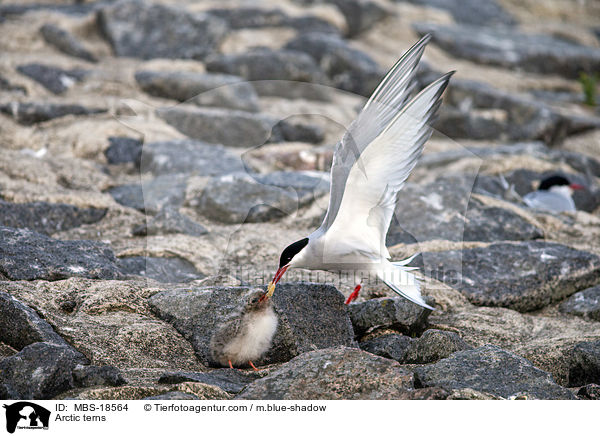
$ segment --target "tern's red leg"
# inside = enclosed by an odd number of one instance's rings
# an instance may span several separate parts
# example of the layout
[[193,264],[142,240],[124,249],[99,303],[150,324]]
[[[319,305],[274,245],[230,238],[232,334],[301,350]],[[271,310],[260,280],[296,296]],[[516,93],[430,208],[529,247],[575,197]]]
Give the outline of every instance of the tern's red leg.
[[359,283],[355,288],[354,290],[349,296],[345,302],[346,305],[350,304],[353,301],[357,298],[362,287],[361,283],[360,285]]
[[233,368],[233,366],[231,360],[228,360],[229,366],[232,370]]
[[248,362],[250,365],[254,370],[255,371],[259,371],[258,367],[257,369],[256,367],[253,363],[252,361],[248,361]]

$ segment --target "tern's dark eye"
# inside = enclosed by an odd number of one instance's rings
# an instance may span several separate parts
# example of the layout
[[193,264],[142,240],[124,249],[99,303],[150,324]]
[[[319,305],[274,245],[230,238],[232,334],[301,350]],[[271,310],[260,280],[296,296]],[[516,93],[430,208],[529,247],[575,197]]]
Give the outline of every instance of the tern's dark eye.
[[288,264],[296,254],[297,254],[308,244],[309,240],[307,237],[303,239],[295,242],[290,245],[284,249],[280,257],[280,261],[279,266],[280,268]]

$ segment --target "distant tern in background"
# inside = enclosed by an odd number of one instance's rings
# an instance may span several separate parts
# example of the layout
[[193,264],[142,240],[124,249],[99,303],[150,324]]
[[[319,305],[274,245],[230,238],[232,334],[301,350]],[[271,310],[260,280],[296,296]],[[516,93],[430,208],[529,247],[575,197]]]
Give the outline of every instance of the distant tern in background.
[[[385,239],[396,204],[397,195],[421,155],[424,144],[433,132],[430,125],[441,102],[441,97],[453,72],[448,73],[429,85],[414,97],[410,98],[417,66],[430,36],[426,35],[407,52],[386,75],[336,148],[331,169],[330,195],[327,213],[321,226],[307,237],[293,243],[283,250],[278,269],[266,293],[267,298],[272,295],[278,282],[289,267],[338,272],[360,271],[375,275],[398,294],[419,305],[433,310],[422,298],[418,281],[409,271],[417,268],[406,266],[413,258],[391,263]],[[358,294],[360,283],[347,302]],[[406,207],[415,207],[407,203]]]
[[523,199],[527,206],[534,209],[552,212],[574,212],[576,209],[572,196],[574,190],[585,189],[582,185],[572,183],[565,177],[558,175],[554,175],[541,181],[537,191],[526,194]]

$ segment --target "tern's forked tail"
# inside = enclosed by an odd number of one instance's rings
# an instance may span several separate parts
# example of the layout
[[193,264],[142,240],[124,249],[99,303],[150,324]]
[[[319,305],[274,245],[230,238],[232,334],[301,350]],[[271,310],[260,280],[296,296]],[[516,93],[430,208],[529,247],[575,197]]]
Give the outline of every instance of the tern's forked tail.
[[390,288],[399,295],[418,305],[431,310],[436,310],[426,303],[421,294],[419,279],[413,274],[409,272],[418,268],[410,267],[404,266],[412,260],[414,256],[399,262],[387,262],[385,268],[378,272],[378,277]]

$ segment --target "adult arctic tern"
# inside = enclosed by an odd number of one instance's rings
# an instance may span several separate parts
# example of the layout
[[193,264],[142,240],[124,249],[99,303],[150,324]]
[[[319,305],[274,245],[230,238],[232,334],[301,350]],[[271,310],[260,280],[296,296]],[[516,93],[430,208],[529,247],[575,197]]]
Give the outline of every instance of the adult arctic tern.
[[342,271],[361,271],[373,273],[395,292],[420,306],[432,309],[422,298],[418,281],[409,271],[416,268],[406,266],[413,258],[391,263],[385,239],[396,204],[397,195],[421,155],[424,144],[432,133],[430,124],[441,102],[441,97],[453,72],[444,75],[410,99],[417,67],[430,36],[426,35],[402,56],[384,78],[336,147],[331,168],[330,196],[327,213],[321,226],[307,237],[292,244],[283,250],[277,272],[264,296],[270,299],[277,283],[288,268],[299,268],[337,272]]
[[575,212],[576,208],[572,196],[574,190],[585,189],[582,185],[572,183],[566,178],[560,175],[553,175],[542,180],[537,190],[524,195],[523,200],[530,208],[551,212]]

